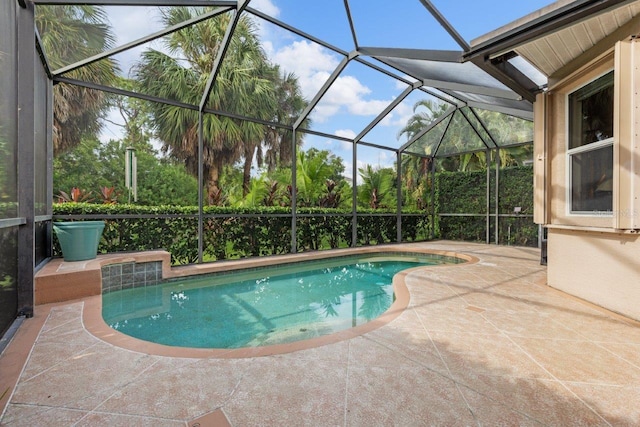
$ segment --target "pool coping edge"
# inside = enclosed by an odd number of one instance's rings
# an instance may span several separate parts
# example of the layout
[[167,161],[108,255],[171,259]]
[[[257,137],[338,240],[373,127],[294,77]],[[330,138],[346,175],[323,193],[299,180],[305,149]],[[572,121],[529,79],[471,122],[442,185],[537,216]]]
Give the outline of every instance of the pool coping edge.
[[[299,256],[308,254],[294,254],[280,257],[277,263],[270,257],[259,263],[254,260],[234,261],[234,270],[259,266],[267,266],[295,261],[306,261],[337,257],[343,254],[353,255],[383,253],[393,248],[393,252],[420,253],[455,257],[467,261],[457,264],[419,266],[404,270],[396,274],[393,279],[393,285],[395,300],[383,314],[369,322],[352,328],[327,335],[290,343],[255,347],[247,347],[235,349],[211,349],[169,346],[145,341],[124,334],[109,327],[102,317],[102,295],[95,295],[85,298],[82,318],[85,329],[95,337],[109,344],[132,351],[158,356],[192,358],[240,358],[261,357],[287,353],[314,348],[347,340],[360,336],[386,325],[402,314],[409,304],[410,296],[405,280],[406,276],[416,271],[433,268],[451,267],[455,268],[477,263],[479,259],[472,255],[451,251],[411,248],[411,250],[392,246],[379,246],[375,248],[359,248],[313,253],[314,256]],[[199,268],[196,275],[210,273]],[[180,277],[188,276],[181,273]],[[182,272],[187,270],[181,268]]]

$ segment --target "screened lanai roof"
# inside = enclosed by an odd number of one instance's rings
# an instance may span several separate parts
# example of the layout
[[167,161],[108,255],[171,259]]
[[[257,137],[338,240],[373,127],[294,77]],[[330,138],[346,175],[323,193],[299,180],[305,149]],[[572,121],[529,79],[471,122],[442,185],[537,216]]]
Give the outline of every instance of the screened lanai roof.
[[[37,7],[88,4],[103,6],[111,23],[117,24],[117,44],[105,51],[98,51],[87,57],[72,57],[64,64],[51,64],[47,45],[41,46],[43,57],[55,83],[75,85],[177,106],[207,114],[217,114],[303,132],[313,135],[399,152],[431,157],[517,145],[532,141],[532,103],[538,91],[544,90],[548,76],[572,58],[565,59],[564,49],[576,54],[590,46],[561,46],[549,37],[560,37],[559,28],[578,39],[581,31],[588,31],[591,46],[623,26],[637,14],[637,1],[559,1],[515,23],[468,43],[453,23],[457,17],[446,16],[438,9],[446,3],[426,0],[407,0],[392,3],[380,0],[267,1],[161,0],[33,0]],[[257,117],[228,104],[224,110],[217,109],[210,97],[230,41],[236,34],[238,20],[248,16],[256,27],[270,61],[284,71],[297,73],[308,106],[296,117],[267,118]],[[146,51],[158,49],[178,62],[184,61],[179,51],[170,51],[165,42],[170,33],[187,33],[207,21],[227,18],[228,24],[217,57],[208,73],[205,89],[168,93],[162,97],[134,90],[122,82],[108,86],[73,72],[94,63],[115,60],[124,77],[134,73],[136,63]],[[408,107],[423,105],[425,100],[437,106],[437,115],[427,110],[420,128],[402,133]],[[160,10],[170,6],[189,8],[189,17],[172,25],[159,22]],[[399,45],[390,45],[385,34],[391,31],[403,41]],[[384,10],[382,21],[370,22],[371,10]],[[398,123],[392,137],[382,129],[394,121]],[[418,15],[422,25],[404,25]],[[500,13],[490,9],[491,2],[487,2],[486,14]],[[298,19],[301,14],[312,14],[314,19]],[[316,64],[303,63],[303,58],[314,58]],[[551,56],[564,58],[552,63],[547,59]],[[598,25],[604,26],[600,32],[593,30]]]

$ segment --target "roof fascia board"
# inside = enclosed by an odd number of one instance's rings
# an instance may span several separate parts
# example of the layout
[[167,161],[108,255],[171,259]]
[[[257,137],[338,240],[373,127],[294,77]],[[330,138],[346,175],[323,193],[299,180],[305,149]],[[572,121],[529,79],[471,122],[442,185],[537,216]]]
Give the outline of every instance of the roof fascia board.
[[601,40],[585,52],[568,63],[555,73],[549,77],[548,87],[556,85],[560,81],[589,63],[595,59],[611,50],[616,41],[622,40],[632,35],[640,33],[640,15],[638,15]]
[[634,1],[636,0],[578,0],[541,16],[470,48],[464,55],[464,60],[470,60],[477,57],[486,58],[513,50],[519,45],[530,42],[568,26],[573,25],[583,20]]

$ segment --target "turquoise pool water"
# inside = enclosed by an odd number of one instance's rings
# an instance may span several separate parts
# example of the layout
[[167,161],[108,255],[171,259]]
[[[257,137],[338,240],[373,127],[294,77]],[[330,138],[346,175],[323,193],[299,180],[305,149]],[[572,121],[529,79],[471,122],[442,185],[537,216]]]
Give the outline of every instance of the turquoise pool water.
[[392,277],[399,271],[417,266],[462,262],[458,258],[424,254],[415,255],[388,254],[383,255],[335,258],[221,275],[198,277],[151,286],[121,290],[103,295],[103,318],[110,327],[128,335],[144,340],[172,346],[203,348],[231,348],[252,347],[292,342],[329,334],[369,322],[384,313],[393,302]]

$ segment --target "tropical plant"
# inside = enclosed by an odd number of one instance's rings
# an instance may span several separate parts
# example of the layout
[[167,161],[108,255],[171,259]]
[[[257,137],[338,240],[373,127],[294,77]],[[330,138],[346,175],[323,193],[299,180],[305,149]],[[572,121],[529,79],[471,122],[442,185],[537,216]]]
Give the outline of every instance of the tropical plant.
[[318,203],[320,207],[329,208],[339,208],[341,199],[341,194],[337,190],[337,185],[335,181],[328,179],[325,184],[326,184],[326,194],[320,198]]
[[83,190],[77,187],[73,187],[69,193],[61,190],[58,196],[58,203],[88,203],[93,201],[94,199],[91,191]]
[[[230,24],[230,14],[225,14],[173,33],[166,38],[166,48],[172,56],[156,50],[145,50],[135,72],[136,76],[145,92],[158,97],[199,105],[227,29]],[[270,119],[275,107],[272,83],[269,79],[266,57],[258,39],[256,26],[250,18],[242,15],[238,22],[209,97],[207,108],[211,110],[224,111],[265,120]],[[203,165],[206,189],[212,201],[219,188],[220,174],[225,164],[233,164],[243,157],[245,166],[244,185],[248,189],[253,154],[264,137],[265,131],[262,124],[209,113],[203,117]],[[167,104],[154,104],[151,108],[152,121],[157,137],[163,142],[163,150],[175,158],[183,161],[190,172],[196,176],[198,169],[198,112]],[[173,7],[163,11],[162,19],[165,26],[169,27],[192,18],[203,11],[195,8]]]
[[395,182],[395,172],[390,168],[375,168],[368,163],[364,168],[357,169],[363,182],[358,188],[358,200],[361,206],[367,206],[373,209],[388,208],[396,205],[395,190],[394,192]]
[[115,204],[117,203],[118,193],[115,187],[108,187],[104,186],[106,187],[101,187],[100,191],[100,195],[102,199],[103,204]]
[[[54,6],[38,5],[35,20],[49,64],[55,70],[109,49],[113,46],[115,39],[105,12],[101,7],[84,5],[58,5]],[[96,136],[101,128],[100,118],[107,109],[106,95],[102,92],[68,84],[60,83],[54,87],[53,143],[55,155],[78,145],[84,136]],[[69,72],[65,76],[80,80],[109,85],[116,78],[117,66],[113,59],[105,59]]]
[[[103,143],[93,138],[85,138],[78,146],[53,158],[53,193],[57,194],[81,183],[83,187],[97,191],[104,187],[116,187],[113,196],[121,202],[128,202],[121,197],[128,194],[124,184],[124,167],[126,148],[130,145],[125,141],[111,140]],[[184,165],[170,158],[158,158],[157,153],[148,141],[135,144],[138,167],[138,204],[151,205],[197,205],[198,195],[197,180],[186,172]]]
[[344,168],[340,158],[325,150],[319,150],[312,148],[305,152],[299,150],[297,158],[297,178],[298,204],[301,206],[316,206],[324,193],[323,184],[330,180],[335,181],[341,179],[340,174]]
[[[408,141],[409,140],[416,136],[436,120],[447,112],[449,105],[436,100],[426,99],[422,99],[414,104],[413,109],[414,114],[409,118],[405,126],[398,131],[397,138],[400,139],[402,135],[406,135]],[[431,153],[424,153],[430,155]]]

